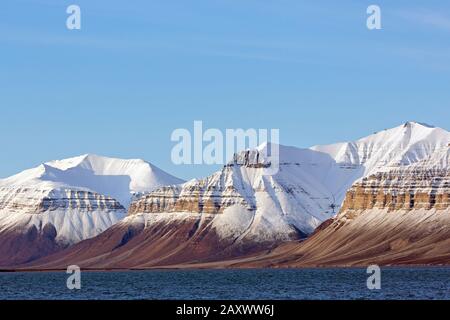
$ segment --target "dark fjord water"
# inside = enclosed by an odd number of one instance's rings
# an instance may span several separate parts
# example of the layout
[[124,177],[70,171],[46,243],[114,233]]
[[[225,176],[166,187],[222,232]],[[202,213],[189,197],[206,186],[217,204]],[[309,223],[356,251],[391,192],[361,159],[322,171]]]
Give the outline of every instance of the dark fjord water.
[[243,300],[250,299],[264,300],[293,299],[297,300],[312,299],[450,299],[450,268],[387,268],[382,270],[381,279],[382,289],[378,291],[369,291],[366,284],[368,276],[365,269],[317,269],[295,270],[216,270],[164,271],[106,272],[82,272],[81,277],[82,288],[78,291],[70,291],[66,286],[67,274],[54,272],[44,273],[0,273],[0,299],[104,299],[108,300],[123,299],[205,299]]

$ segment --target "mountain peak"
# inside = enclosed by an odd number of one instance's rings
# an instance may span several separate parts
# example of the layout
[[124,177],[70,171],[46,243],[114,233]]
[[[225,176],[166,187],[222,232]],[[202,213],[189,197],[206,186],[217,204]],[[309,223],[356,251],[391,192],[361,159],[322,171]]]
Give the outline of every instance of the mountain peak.
[[115,158],[111,158],[90,154],[86,154],[79,156],[66,159],[47,162],[35,168],[24,171],[14,176],[0,180],[0,186],[24,186],[32,188],[61,189],[59,188],[72,189],[79,189],[93,191],[103,195],[109,196],[117,200],[126,207],[130,203],[132,195],[136,193],[149,192],[161,186],[181,183],[184,181],[167,173],[155,166],[143,160],[137,159],[132,159],[128,160]]
[[435,126],[427,124],[428,123],[412,121],[409,121],[404,124],[404,127],[408,127],[419,126],[428,128],[432,129],[436,128]]
[[435,127],[422,123],[410,121],[404,124],[394,128],[381,131],[355,141],[322,146],[315,146],[311,149],[329,154],[337,163],[361,166],[364,168],[364,175],[382,170],[387,170],[395,167],[408,165],[426,159],[435,151],[449,145],[450,141],[450,132],[440,128]]
[[64,171],[70,169],[81,166],[87,169],[97,168],[111,165],[120,163],[124,165],[129,164],[150,164],[142,159],[124,159],[102,156],[95,154],[89,153],[78,156],[70,158],[60,160],[56,160],[45,163],[45,164]]

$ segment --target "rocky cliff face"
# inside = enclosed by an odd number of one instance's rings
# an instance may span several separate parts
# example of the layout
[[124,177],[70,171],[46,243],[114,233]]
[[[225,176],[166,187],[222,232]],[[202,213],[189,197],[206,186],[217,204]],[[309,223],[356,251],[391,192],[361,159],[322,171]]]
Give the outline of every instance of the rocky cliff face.
[[162,213],[185,212],[215,214],[224,213],[225,209],[237,205],[241,206],[251,211],[256,209],[253,201],[241,193],[234,185],[230,184],[222,183],[223,181],[231,178],[233,174],[233,169],[227,165],[220,173],[206,179],[193,181],[181,186],[174,186],[164,187],[157,190],[142,197],[130,206],[129,214],[144,213]]
[[343,213],[350,211],[377,209],[385,209],[389,211],[423,209],[430,210],[434,209],[439,210],[445,210],[449,208],[450,202],[449,196],[450,192],[450,147],[448,146],[437,150],[427,159],[418,162],[412,165],[395,169],[387,172],[382,172],[369,176],[354,184],[347,194],[342,210]]
[[[150,193],[145,195],[131,204],[129,214],[146,213],[165,213],[184,212],[214,214],[222,214],[226,209],[236,205],[251,211],[257,210],[254,197],[254,193],[259,192],[263,192],[265,189],[262,182],[257,185],[249,185],[240,175],[238,170],[242,170],[247,173],[250,172],[254,175],[262,177],[263,169],[270,168],[271,162],[267,160],[265,153],[258,150],[249,150],[235,155],[233,161],[228,164],[220,171],[204,179],[196,179],[182,185],[169,186],[160,188]],[[286,166],[293,163],[283,163],[279,165]]]
[[413,169],[381,173],[365,178],[360,182],[356,183],[349,191],[343,206],[343,211],[354,210],[383,209],[390,211],[399,210],[430,209],[445,210],[450,206],[450,171],[444,169],[427,170]]
[[122,219],[126,216],[126,209],[117,201],[107,196],[90,191],[67,189],[52,189],[32,188],[21,186],[23,187],[6,187],[0,188],[0,266],[14,265],[36,259],[88,238],[94,237]]
[[20,233],[22,229],[34,226],[40,231],[46,224],[52,225],[56,230],[57,234],[55,239],[66,245],[71,244],[96,235],[122,219],[126,216],[126,209],[119,202],[112,198],[92,191],[62,188],[52,189],[26,187],[22,186],[16,187],[12,186],[0,188],[0,231],[8,230]]
[[38,189],[23,187],[12,187],[8,188],[0,188],[0,210],[25,214],[41,214],[50,211],[71,209],[75,210],[79,209],[87,212],[91,212],[99,210],[114,211],[119,211],[124,212],[126,209],[116,200],[104,195],[89,191],[64,189],[60,190],[48,189]]

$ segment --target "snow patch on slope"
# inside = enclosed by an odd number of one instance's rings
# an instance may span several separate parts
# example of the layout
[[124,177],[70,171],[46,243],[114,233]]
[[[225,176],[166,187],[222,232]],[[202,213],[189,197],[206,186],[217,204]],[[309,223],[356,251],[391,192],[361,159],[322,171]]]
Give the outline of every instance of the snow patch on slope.
[[26,232],[30,227],[35,226],[39,232],[42,232],[44,227],[48,225],[54,226],[56,233],[56,241],[68,245],[74,244],[80,241],[94,237],[126,217],[126,210],[102,210],[88,211],[76,209],[66,209],[64,210],[48,211],[38,214],[24,214],[20,212],[5,210],[0,215],[0,232],[9,229]]

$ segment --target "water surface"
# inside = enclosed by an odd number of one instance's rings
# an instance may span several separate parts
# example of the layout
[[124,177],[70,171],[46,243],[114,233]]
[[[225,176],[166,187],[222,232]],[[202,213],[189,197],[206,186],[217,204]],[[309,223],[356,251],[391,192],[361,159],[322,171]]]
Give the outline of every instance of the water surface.
[[81,277],[82,288],[78,291],[71,291],[66,287],[67,274],[62,272],[24,273],[0,273],[0,299],[71,299],[104,299],[108,300],[125,299],[169,299],[173,300],[194,299],[245,300],[249,299],[264,300],[273,300],[286,299],[290,300],[319,299],[387,299],[391,300],[402,299],[450,299],[450,268],[382,268],[381,281],[382,289],[378,291],[369,290],[366,283],[368,276],[365,269],[312,269],[290,270],[208,270],[162,271],[104,272],[82,272]]

